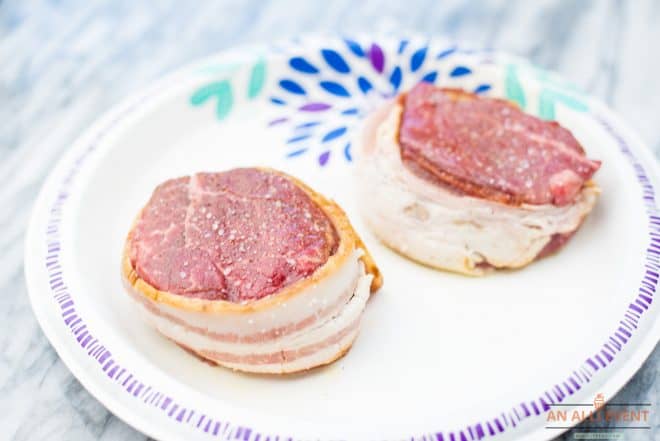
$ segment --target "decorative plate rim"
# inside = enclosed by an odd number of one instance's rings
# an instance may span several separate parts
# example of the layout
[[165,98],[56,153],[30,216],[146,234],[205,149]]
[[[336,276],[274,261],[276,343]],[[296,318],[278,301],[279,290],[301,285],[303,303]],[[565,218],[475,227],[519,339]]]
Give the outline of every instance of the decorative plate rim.
[[[54,314],[58,305],[44,302],[37,293],[49,288],[60,307],[73,302],[70,295],[66,297],[55,291],[63,281],[63,276],[48,271],[46,266],[40,265],[41,256],[60,252],[47,250],[39,237],[46,232],[46,239],[51,232],[39,230],[39,225],[48,223],[42,218],[49,209],[52,214],[59,209],[56,188],[61,188],[65,173],[84,163],[78,159],[89,147],[89,140],[102,135],[112,121],[121,119],[122,114],[150,97],[156,100],[168,91],[174,90],[172,83],[184,75],[189,76],[194,69],[218,58],[237,64],[252,62],[259,56],[267,56],[275,45],[245,45],[222,51],[192,62],[162,77],[142,92],[130,95],[106,112],[78,136],[49,174],[41,188],[33,206],[25,240],[24,266],[29,298],[39,324],[61,359],[86,389],[116,415],[127,423],[149,435],[161,439],[170,439],[173,434],[155,422],[146,422],[106,391],[106,387],[98,381],[105,376],[105,370],[89,373],[75,352],[79,347],[75,342],[78,333],[72,333],[73,341],[59,335]],[[591,108],[599,110],[594,115],[618,142],[620,148],[628,151],[633,168],[638,168],[638,180],[643,189],[645,179],[648,192],[643,195],[649,219],[650,248],[654,246],[653,233],[660,237],[660,214],[655,198],[655,188],[651,180],[657,181],[660,176],[660,169],[648,146],[613,112],[596,98],[585,96]],[[660,259],[648,260],[649,253],[660,256],[660,245],[657,250],[648,249],[645,278],[650,272],[656,276],[640,287],[649,290],[640,292],[649,299],[646,307],[636,317],[649,319],[647,335],[643,334],[631,356],[620,362],[618,368],[610,377],[600,379],[604,382],[602,389],[609,399],[625,385],[653,351],[660,337],[660,321],[654,308],[654,314],[643,312],[652,308],[652,298],[656,288],[660,271]],[[501,421],[496,417],[483,424],[472,425],[462,429],[455,429],[456,439],[479,439],[483,436],[494,436],[504,431],[502,422],[510,426],[503,412]],[[595,372],[609,365],[610,359],[605,362],[606,352],[600,348],[585,363]],[[524,432],[527,439],[547,439],[560,435],[564,430],[549,432],[541,426]],[[258,433],[247,427],[237,427],[229,435],[246,440],[258,438]],[[528,409],[524,402],[520,410],[530,416],[542,414],[535,406]],[[493,53],[519,63],[525,59],[498,51]],[[373,41],[389,40],[400,37],[376,35],[367,38]],[[99,360],[107,350],[100,344],[100,352],[89,355]],[[337,37],[315,35],[318,40],[330,39],[337,41]],[[625,337],[632,338],[635,330],[627,327]],[[427,41],[447,41],[440,37],[426,37]],[[627,139],[634,145],[635,155],[628,150]],[[209,433],[217,436],[219,426],[215,425]],[[168,415],[180,420],[176,410]],[[575,385],[566,383],[568,379],[562,383],[570,390]],[[41,250],[36,255],[32,252],[38,250],[37,244],[41,244]],[[620,351],[611,349],[611,357]],[[64,316],[67,327],[72,323]],[[437,440],[450,439],[437,435]],[[546,391],[547,398],[552,401],[552,396]],[[581,371],[582,375],[589,381],[589,377]],[[557,394],[558,402],[564,398]],[[621,326],[614,334],[621,331]],[[547,391],[554,391],[551,386]],[[169,416],[163,411],[161,415]]]

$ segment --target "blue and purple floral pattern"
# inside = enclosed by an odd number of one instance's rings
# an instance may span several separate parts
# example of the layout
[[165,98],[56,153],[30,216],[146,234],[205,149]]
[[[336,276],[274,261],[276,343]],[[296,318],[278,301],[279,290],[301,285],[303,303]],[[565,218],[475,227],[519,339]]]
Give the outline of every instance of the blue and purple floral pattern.
[[[380,42],[363,42],[346,38],[334,46],[320,47],[316,51],[290,55],[288,59],[288,72],[279,79],[269,102],[281,108],[281,115],[269,122],[270,126],[286,125],[289,130],[285,140],[286,150],[285,155],[290,158],[313,154],[320,166],[326,166],[334,157],[350,162],[352,158],[351,147],[351,131],[364,116],[382,101],[392,98],[402,90],[422,81],[433,83],[472,75],[473,71],[469,66],[449,61],[454,54],[461,52],[456,46],[435,47],[426,42],[413,42],[404,38],[395,42],[396,48],[386,48]],[[489,83],[478,83],[471,89],[477,93],[484,93],[492,89]]]

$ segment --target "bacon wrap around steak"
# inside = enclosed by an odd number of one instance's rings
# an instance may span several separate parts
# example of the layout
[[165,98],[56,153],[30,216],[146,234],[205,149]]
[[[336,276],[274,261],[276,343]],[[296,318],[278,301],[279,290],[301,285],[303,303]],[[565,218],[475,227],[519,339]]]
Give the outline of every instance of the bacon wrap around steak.
[[125,287],[149,321],[162,333],[183,347],[205,359],[237,370],[266,373],[296,372],[331,362],[347,352],[357,335],[361,318],[370,293],[381,285],[380,275],[367,251],[340,208],[296,179],[274,170],[248,168],[219,173],[201,173],[168,181],[158,186],[141,212],[127,238],[122,265]]
[[521,112],[515,105],[500,99],[481,98],[462,90],[437,88],[429,84],[421,83],[369,116],[364,125],[361,138],[355,139],[356,175],[356,192],[364,220],[374,234],[385,244],[416,261],[438,268],[473,275],[483,275],[496,268],[520,268],[563,247],[575,233],[596,204],[600,190],[592,178],[601,162],[587,159],[583,149],[571,133],[554,122],[546,122]]

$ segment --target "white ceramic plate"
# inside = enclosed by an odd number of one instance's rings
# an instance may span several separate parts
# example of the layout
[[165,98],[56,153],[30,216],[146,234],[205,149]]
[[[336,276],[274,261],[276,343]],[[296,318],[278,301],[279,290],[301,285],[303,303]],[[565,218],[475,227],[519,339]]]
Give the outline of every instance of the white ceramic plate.
[[[548,411],[556,404],[590,403],[599,392],[608,400],[632,376],[659,340],[658,307],[653,301],[660,265],[660,221],[655,196],[659,183],[655,159],[635,134],[605,107],[554,76],[513,57],[494,52],[466,50],[441,40],[364,37],[352,40],[313,37],[266,47],[243,48],[213,56],[170,76],[119,105],[83,134],[51,173],[38,198],[28,231],[25,264],[31,302],[42,328],[65,363],[89,391],[117,415],[146,434],[165,440],[241,439],[245,440],[328,439],[432,439],[456,441],[495,436],[501,439],[550,439],[563,429],[548,429]],[[383,271],[385,286],[369,303],[358,339],[348,355],[330,366],[299,375],[279,377],[244,375],[201,363],[143,323],[121,287],[119,272],[120,252],[131,221],[159,181],[198,171],[217,171],[245,165],[268,165],[297,176],[344,207]],[[353,196],[350,140],[364,115],[385,99],[423,79],[515,100],[528,112],[559,121],[572,130],[592,158],[604,161],[596,179],[604,191],[596,208],[574,239],[558,254],[522,270],[473,279],[428,269],[405,259],[379,244],[360,221]]]

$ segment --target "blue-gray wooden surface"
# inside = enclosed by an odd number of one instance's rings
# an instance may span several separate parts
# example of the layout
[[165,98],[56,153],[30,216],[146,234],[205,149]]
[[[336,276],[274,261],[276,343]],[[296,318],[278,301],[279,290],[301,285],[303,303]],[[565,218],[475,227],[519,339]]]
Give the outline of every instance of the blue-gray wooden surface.
[[[22,268],[24,232],[31,204],[48,171],[81,130],[121,98],[147,84],[161,74],[191,60],[231,46],[247,42],[268,42],[274,38],[316,31],[349,33],[406,29],[431,34],[444,34],[479,45],[496,47],[524,55],[545,68],[556,70],[614,108],[633,126],[656,153],[660,152],[660,0],[598,1],[577,0],[423,1],[380,2],[345,0],[335,2],[231,1],[70,1],[0,0],[0,208],[0,389],[0,439],[17,440],[141,440],[145,437],[113,416],[84,390],[61,362],[39,328],[29,308]],[[657,348],[649,360],[614,400],[621,402],[653,402],[651,431],[625,431],[626,440],[660,439],[659,383],[660,352]]]

